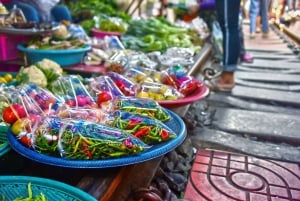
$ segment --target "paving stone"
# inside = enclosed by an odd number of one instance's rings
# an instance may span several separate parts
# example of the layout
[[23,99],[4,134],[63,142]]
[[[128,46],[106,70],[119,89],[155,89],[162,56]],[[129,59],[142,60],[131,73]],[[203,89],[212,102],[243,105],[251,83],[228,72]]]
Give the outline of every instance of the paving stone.
[[292,201],[300,200],[300,189],[299,185],[300,181],[299,173],[300,175],[299,165],[271,160],[267,160],[240,154],[229,153],[216,150],[199,150],[196,155],[187,185],[187,190],[184,196],[184,200],[195,201],[205,201],[209,200],[216,201],[231,201],[233,200],[246,201],[287,200]]
[[246,134],[252,137],[255,137],[273,142],[281,142],[292,143],[300,147],[300,137],[299,133],[300,127],[300,119],[298,115],[284,114],[275,113],[258,111],[249,111],[238,109],[234,109],[218,108],[214,116],[214,120],[212,122],[213,127],[227,132],[234,133],[242,135]]

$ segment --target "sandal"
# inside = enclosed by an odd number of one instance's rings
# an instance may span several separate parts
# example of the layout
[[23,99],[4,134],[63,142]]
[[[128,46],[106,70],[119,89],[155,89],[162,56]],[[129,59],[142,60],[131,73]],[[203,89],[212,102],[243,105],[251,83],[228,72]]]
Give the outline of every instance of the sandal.
[[221,84],[220,85],[219,80],[205,80],[205,84],[209,87],[210,90],[214,91],[229,92],[233,89],[235,85],[234,83],[230,84],[224,83],[225,84]]

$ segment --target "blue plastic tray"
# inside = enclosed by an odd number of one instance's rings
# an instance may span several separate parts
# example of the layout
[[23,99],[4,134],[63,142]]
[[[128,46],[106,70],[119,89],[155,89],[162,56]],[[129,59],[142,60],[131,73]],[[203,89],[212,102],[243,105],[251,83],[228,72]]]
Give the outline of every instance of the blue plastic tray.
[[62,200],[67,201],[72,201],[76,200],[81,201],[96,201],[96,199],[87,193],[78,188],[69,185],[64,183],[49,179],[27,176],[0,176],[0,197],[4,196],[6,201],[11,201],[18,197],[24,197],[22,198],[28,197],[28,184],[31,183],[31,189],[34,196],[43,193],[46,197],[48,201],[58,201]]
[[177,147],[182,144],[186,136],[186,127],[182,119],[178,115],[173,112],[168,110],[169,114],[172,116],[172,120],[164,123],[177,134],[177,137],[169,141],[154,146],[138,155],[122,157],[118,158],[98,160],[70,160],[63,158],[59,158],[38,153],[22,145],[15,137],[12,133],[8,132],[8,139],[11,146],[14,150],[25,157],[26,157],[37,162],[55,166],[67,167],[76,168],[102,168],[122,166],[139,163],[142,162],[159,157],[171,151]]

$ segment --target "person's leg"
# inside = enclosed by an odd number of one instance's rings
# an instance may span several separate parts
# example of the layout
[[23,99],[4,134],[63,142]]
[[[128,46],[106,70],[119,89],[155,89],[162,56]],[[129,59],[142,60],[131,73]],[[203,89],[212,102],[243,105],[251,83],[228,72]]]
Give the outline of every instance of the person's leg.
[[256,24],[257,20],[256,22],[259,12],[259,0],[251,0],[250,5],[250,14],[249,12],[250,20],[250,37],[253,38],[255,37],[256,28]]
[[269,19],[268,14],[269,0],[260,0],[260,4],[261,16],[261,20],[263,36],[267,36],[266,35],[269,31]]
[[71,22],[72,22],[72,19],[71,14],[69,10],[66,6],[60,5],[56,5],[56,6],[52,8],[51,13],[52,17],[53,15],[54,21],[59,22],[63,20],[65,20]]
[[256,19],[256,33],[260,33],[261,31],[261,15],[258,15]]
[[32,6],[28,4],[16,1],[12,1],[14,2],[7,3],[6,2],[5,7],[10,10],[16,5],[19,9],[21,9],[27,21],[39,22],[39,15],[36,9]]
[[217,84],[219,89],[230,89],[234,87],[234,75],[233,75],[237,68],[238,62],[240,55],[240,51],[239,28],[239,18],[240,4],[240,0],[216,0],[216,8],[218,20],[220,24],[222,30],[223,36],[223,71]]

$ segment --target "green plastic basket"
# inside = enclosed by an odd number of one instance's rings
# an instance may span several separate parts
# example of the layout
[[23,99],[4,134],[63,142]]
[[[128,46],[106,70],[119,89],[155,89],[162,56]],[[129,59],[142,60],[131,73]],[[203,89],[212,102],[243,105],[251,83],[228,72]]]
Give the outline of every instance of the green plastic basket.
[[0,125],[0,157],[1,157],[5,154],[11,150],[10,146],[8,142],[7,136],[8,130],[8,126],[6,126]]
[[44,194],[48,201],[96,201],[96,199],[89,194],[85,192],[80,189],[64,183],[57,181],[49,179],[37,177],[25,176],[0,176],[0,198],[4,197],[6,201],[13,201],[16,197],[28,198],[28,184],[31,183],[31,191],[33,197],[39,195]]

